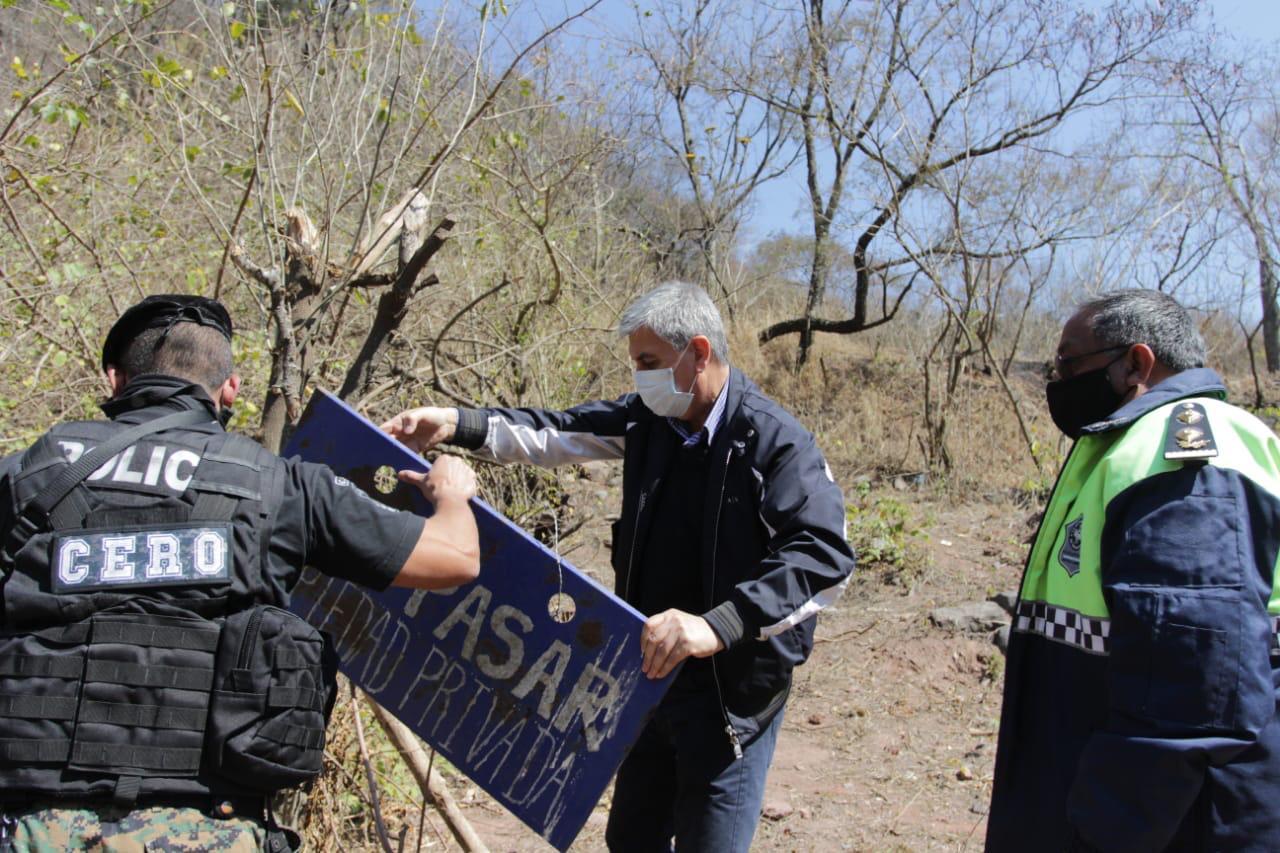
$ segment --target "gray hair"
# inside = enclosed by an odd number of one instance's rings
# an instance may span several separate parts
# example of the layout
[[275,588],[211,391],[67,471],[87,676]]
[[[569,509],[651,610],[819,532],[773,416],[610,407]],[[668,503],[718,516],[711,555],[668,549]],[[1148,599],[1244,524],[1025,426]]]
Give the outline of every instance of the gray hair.
[[728,344],[721,315],[706,291],[695,285],[672,280],[662,284],[632,301],[623,312],[618,324],[618,334],[624,338],[642,327],[647,327],[660,338],[679,350],[683,350],[695,336],[702,335],[710,341],[713,356],[722,363],[728,363]]
[[1206,348],[1202,337],[1187,310],[1169,295],[1156,290],[1128,289],[1111,292],[1084,304],[1080,310],[1089,314],[1089,328],[1100,343],[1110,346],[1129,346],[1139,343],[1149,345],[1160,364],[1176,372],[1205,366]]

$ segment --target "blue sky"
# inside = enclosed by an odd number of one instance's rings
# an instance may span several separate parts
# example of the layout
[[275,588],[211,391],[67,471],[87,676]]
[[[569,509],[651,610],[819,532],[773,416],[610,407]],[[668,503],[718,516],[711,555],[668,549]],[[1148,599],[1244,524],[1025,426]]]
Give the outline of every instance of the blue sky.
[[[753,209],[746,222],[745,241],[748,245],[779,231],[805,235],[810,227],[802,167],[796,167],[792,173],[776,179],[757,189]],[[1280,0],[1202,0],[1218,28],[1234,37],[1251,41],[1273,50],[1280,42]],[[585,19],[569,27],[570,38],[561,44],[593,54],[600,44],[609,44],[605,52],[617,47],[611,40],[635,27],[634,4],[644,5],[646,0],[604,0]],[[520,43],[523,31],[535,32],[548,21],[555,20],[582,8],[588,0],[507,0],[510,16],[502,24],[512,26],[513,43]],[[417,0],[422,9],[433,9],[444,5],[457,11],[469,8],[470,0],[458,4],[445,0]],[[1082,6],[1107,5],[1112,0],[1074,0]],[[504,39],[498,39],[497,55],[501,56]]]
[[1242,35],[1273,42],[1280,40],[1280,2],[1276,0],[1213,0],[1209,4],[1219,25],[1228,30]]
[[[807,234],[811,226],[807,210],[807,198],[802,169],[796,169],[795,173],[776,179],[758,190],[753,211],[747,220],[747,242],[751,243],[777,232]],[[1219,29],[1238,37],[1274,47],[1280,42],[1280,0],[1206,0],[1206,5]],[[1089,4],[1096,0],[1084,0]]]

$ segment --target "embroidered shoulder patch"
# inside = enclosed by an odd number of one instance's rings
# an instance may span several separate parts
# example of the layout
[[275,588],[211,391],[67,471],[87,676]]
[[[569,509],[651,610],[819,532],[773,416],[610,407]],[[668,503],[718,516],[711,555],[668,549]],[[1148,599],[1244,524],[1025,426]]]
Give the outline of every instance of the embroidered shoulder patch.
[[1188,400],[1176,404],[1168,420],[1164,450],[1164,458],[1171,460],[1202,459],[1215,457],[1218,453],[1207,413],[1201,404]]
[[232,537],[229,524],[206,524],[196,527],[168,527],[126,531],[82,531],[56,536],[51,547],[52,589],[58,595],[123,588],[226,584],[230,579]]
[[1081,533],[1083,517],[1074,520],[1066,526],[1064,540],[1058,556],[1059,561],[1071,578],[1080,572]]

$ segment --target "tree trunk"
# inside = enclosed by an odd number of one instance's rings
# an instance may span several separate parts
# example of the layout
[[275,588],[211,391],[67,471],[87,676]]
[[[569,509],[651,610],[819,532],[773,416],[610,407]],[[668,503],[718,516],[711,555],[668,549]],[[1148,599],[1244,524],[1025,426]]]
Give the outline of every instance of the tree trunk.
[[828,229],[824,221],[819,221],[816,225],[810,273],[810,278],[797,356],[796,371],[802,369],[807,362],[809,353],[814,337],[812,321],[824,298],[829,268],[829,244]]
[[[408,311],[410,299],[422,288],[438,282],[434,274],[420,279],[420,274],[427,261],[442,247],[455,223],[446,216],[441,219],[429,237],[423,241],[418,224],[411,228],[407,223],[403,233],[409,235],[408,244],[402,247],[400,268],[395,283],[379,300],[374,321],[358,354],[348,371],[338,395],[345,400],[358,390],[366,389],[393,333],[397,331]],[[425,198],[421,216],[425,217]]]
[[1267,371],[1273,373],[1280,371],[1280,313],[1277,309],[1277,282],[1273,261],[1265,246],[1260,246],[1259,257],[1261,298],[1262,302],[1262,322],[1263,342]]

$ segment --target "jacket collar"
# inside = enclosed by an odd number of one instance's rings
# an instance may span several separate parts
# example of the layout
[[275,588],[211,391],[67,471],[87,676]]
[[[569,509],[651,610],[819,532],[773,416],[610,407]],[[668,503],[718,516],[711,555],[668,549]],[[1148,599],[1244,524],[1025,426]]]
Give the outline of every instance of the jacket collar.
[[204,388],[185,379],[161,374],[144,374],[132,379],[119,395],[101,403],[100,408],[111,419],[122,419],[128,422],[142,422],[153,419],[174,410],[190,409],[194,410],[205,409],[209,413],[211,421],[222,422],[224,417],[229,417],[231,410],[225,409],[221,412]]
[[741,407],[744,396],[750,390],[755,390],[755,385],[736,367],[730,365],[730,373],[725,394],[725,403],[723,415],[717,436],[721,434],[729,435],[735,425],[742,418]]
[[1082,429],[1082,435],[1096,434],[1126,427],[1144,415],[1166,404],[1186,397],[1199,396],[1226,399],[1226,389],[1219,375],[1213,370],[1206,368],[1193,368],[1173,375],[1154,386],[1147,392],[1122,406],[1105,419],[1088,425]]

